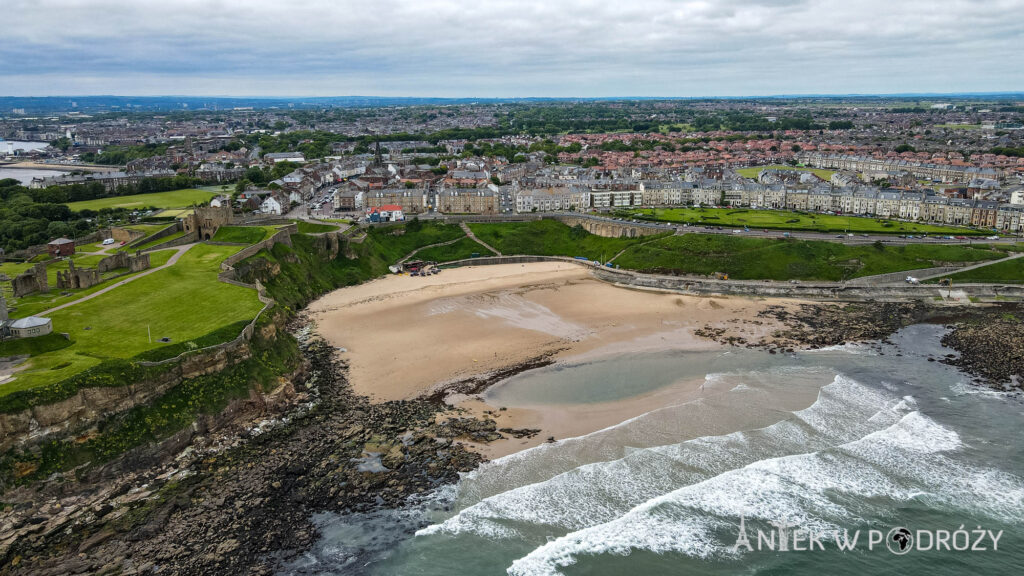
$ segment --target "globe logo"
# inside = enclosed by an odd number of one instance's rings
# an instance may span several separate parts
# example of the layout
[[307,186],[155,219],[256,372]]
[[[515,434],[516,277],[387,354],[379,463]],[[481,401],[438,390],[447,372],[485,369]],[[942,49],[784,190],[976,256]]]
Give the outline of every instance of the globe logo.
[[886,545],[891,552],[897,555],[903,555],[910,551],[913,547],[913,537],[911,532],[907,529],[903,527],[896,527],[889,531],[886,538]]

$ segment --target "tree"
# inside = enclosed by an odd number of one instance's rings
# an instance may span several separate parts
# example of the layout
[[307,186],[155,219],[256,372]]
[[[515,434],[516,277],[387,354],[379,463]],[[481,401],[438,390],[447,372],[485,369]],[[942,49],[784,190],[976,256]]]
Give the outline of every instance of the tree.
[[251,183],[246,179],[242,179],[236,183],[235,190],[235,194],[242,194],[247,190]]
[[492,175],[489,180],[494,184],[500,187],[501,183],[501,182],[500,178],[496,175]]
[[916,152],[916,149],[912,146],[906,143],[903,143],[895,148],[894,151],[898,153],[911,152]]
[[796,153],[801,151],[801,147],[799,145],[795,144],[791,146],[791,148],[792,152]]

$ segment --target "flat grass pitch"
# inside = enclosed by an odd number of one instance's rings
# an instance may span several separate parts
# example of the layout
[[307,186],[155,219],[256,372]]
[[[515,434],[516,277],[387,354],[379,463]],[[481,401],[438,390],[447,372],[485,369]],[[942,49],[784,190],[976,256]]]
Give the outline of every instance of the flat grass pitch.
[[0,395],[55,382],[96,365],[106,358],[128,358],[163,345],[156,340],[167,336],[174,342],[182,342],[205,335],[226,325],[253,318],[262,307],[254,290],[219,282],[217,278],[220,261],[241,249],[236,246],[220,246],[200,244],[187,251],[176,264],[89,300],[50,314],[55,331],[69,333],[74,344],[64,349],[32,357],[27,369],[16,374],[14,379],[0,386]]
[[142,209],[151,207],[160,209],[183,208],[196,204],[204,204],[218,194],[213,191],[193,189],[182,189],[173,191],[104,198],[77,202],[67,204],[72,211],[92,210],[97,211],[107,208]]
[[699,225],[760,228],[779,230],[893,234],[979,235],[989,233],[960,227],[943,226],[851,216],[833,215],[777,210],[734,209],[724,208],[674,208],[658,209],[629,210],[628,214],[658,221],[677,222]]
[[827,182],[835,172],[834,170],[821,169],[799,166],[775,165],[769,166],[759,166],[736,169],[736,173],[745,178],[756,179],[762,170],[769,169],[803,171],[812,172]]

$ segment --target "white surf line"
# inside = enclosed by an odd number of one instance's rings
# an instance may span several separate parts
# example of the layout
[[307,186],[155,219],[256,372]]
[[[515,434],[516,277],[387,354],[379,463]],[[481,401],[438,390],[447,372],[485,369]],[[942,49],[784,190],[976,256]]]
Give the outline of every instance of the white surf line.
[[[772,448],[779,438],[794,436],[791,430],[795,422],[807,422],[820,436],[819,441],[809,445],[815,449],[825,449],[845,440],[833,434],[827,434],[812,422],[831,419],[828,396],[838,388],[853,387],[858,400],[864,400],[863,385],[838,374],[832,384],[822,387],[815,405],[791,414],[790,418],[758,429],[713,436],[703,436],[676,444],[633,450],[617,460],[581,465],[550,478],[507,490],[485,498],[444,522],[421,530],[422,534],[440,532],[458,533],[463,531],[482,532],[491,537],[512,536],[512,532],[494,523],[503,520],[561,526],[571,529],[579,529],[578,520],[580,505],[594,517],[616,512],[615,507],[639,498],[650,498],[650,490],[657,490],[653,475],[635,479],[631,486],[622,486],[641,473],[660,475],[661,484],[677,488],[680,483],[691,484],[712,475],[724,473],[724,469],[687,460],[713,441],[727,444],[718,449],[730,449],[729,442],[737,443],[748,450],[752,442],[771,443],[758,449],[758,453],[782,455],[808,446],[780,444]],[[872,413],[895,409],[906,403],[884,394],[869,394],[870,404],[858,409],[851,407],[851,412]],[[715,463],[727,466],[742,466],[752,462],[749,457],[730,462],[728,454],[719,454]],[[653,472],[656,467],[643,465],[643,458],[652,458],[655,464],[664,458],[664,466]],[[593,477],[605,476],[610,482],[602,484]],[[876,420],[874,429],[890,423]],[[570,482],[576,476],[584,477],[582,482]],[[826,415],[811,416],[825,409]],[[600,487],[614,485],[611,489],[602,491]],[[770,434],[784,428],[781,434]],[[869,432],[861,429],[856,435]],[[566,494],[566,489],[577,493]],[[750,438],[753,433],[761,436]],[[885,406],[895,403],[890,409]]]

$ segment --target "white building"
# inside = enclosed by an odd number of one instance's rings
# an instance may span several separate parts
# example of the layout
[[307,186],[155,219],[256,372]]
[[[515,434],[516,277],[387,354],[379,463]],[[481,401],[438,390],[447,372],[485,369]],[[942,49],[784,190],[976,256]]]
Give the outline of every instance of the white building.
[[286,211],[283,202],[285,202],[272,194],[264,199],[260,206],[260,211],[265,214],[281,215]]
[[27,338],[40,336],[52,333],[52,321],[48,318],[30,316],[15,320],[8,325],[11,333],[14,338]]

